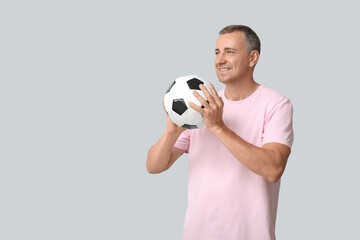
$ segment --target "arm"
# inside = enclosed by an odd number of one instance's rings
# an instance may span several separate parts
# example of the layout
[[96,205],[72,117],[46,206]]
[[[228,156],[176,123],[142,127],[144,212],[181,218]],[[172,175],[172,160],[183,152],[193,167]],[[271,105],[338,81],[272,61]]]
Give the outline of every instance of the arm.
[[224,125],[223,127],[219,128],[213,132],[221,141],[227,148],[242,164],[255,173],[262,176],[266,179],[271,182],[275,182],[279,180],[283,173],[290,153],[290,149],[288,146],[278,143],[270,143],[264,144],[261,148],[247,142],[240,137]]
[[264,144],[261,148],[247,142],[235,133],[226,127],[222,119],[223,103],[222,99],[218,95],[214,87],[211,84],[209,87],[212,94],[211,95],[204,86],[200,86],[201,90],[203,91],[209,102],[209,103],[198,94],[195,91],[194,94],[204,107],[203,109],[194,104],[189,105],[194,109],[201,113],[203,115],[206,126],[210,132],[212,132],[242,164],[255,173],[263,177],[271,182],[276,182],[282,175],[284,171],[290,151],[289,147],[285,145],[277,143],[270,143]]
[[149,149],[146,163],[147,171],[150,173],[160,173],[169,169],[172,165],[185,151],[181,149],[174,147],[174,145],[180,135],[185,129],[176,125],[170,120],[168,116],[167,117],[166,128],[165,132],[159,140]]
[[167,129],[160,139],[149,149],[147,159],[146,165],[148,173],[160,173],[169,169],[172,165],[185,151],[181,149],[174,147],[174,145],[179,136],[180,136],[181,132],[177,131],[172,132]]

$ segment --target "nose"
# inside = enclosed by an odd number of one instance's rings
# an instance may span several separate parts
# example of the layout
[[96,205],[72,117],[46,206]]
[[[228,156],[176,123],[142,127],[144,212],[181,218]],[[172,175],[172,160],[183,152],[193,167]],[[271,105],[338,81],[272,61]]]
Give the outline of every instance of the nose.
[[224,63],[226,63],[226,59],[223,53],[219,53],[217,56],[215,61],[216,65],[226,64]]

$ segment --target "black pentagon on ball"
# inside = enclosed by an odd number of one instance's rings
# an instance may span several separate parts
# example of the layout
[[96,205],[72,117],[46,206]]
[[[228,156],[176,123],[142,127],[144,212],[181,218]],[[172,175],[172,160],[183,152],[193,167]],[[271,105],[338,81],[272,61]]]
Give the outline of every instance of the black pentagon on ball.
[[200,84],[204,84],[204,82],[196,78],[193,78],[187,81],[187,82],[189,89],[194,90],[200,90],[199,86]]
[[173,102],[172,106],[172,110],[178,114],[181,115],[188,109],[183,99],[181,98],[177,99],[174,99]]
[[174,80],[173,83],[170,85],[165,94],[169,92],[176,82]]
[[184,124],[182,127],[188,129],[196,129],[199,128],[195,125]]

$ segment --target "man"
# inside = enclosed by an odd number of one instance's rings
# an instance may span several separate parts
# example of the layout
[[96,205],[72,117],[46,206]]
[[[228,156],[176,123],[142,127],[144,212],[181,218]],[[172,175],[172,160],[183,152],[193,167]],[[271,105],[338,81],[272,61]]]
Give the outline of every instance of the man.
[[188,208],[186,213],[183,234],[183,240],[216,240],[220,239],[233,240],[275,240],[275,226],[280,180],[285,168],[293,140],[292,117],[292,106],[290,101],[285,97],[255,82],[253,78],[254,68],[259,59],[260,51],[260,40],[254,31],[247,26],[239,25],[230,25],[220,31],[215,50],[215,67],[218,78],[226,87],[218,93],[212,85],[200,87],[207,98],[208,102],[195,92],[193,93],[205,108],[201,108],[193,104],[189,105],[203,115],[206,127],[200,129],[186,130],[174,124],[167,117],[167,127],[165,132],[157,143],[151,147],[148,153],[147,168],[149,173],[159,173],[167,170],[184,152],[189,154]]

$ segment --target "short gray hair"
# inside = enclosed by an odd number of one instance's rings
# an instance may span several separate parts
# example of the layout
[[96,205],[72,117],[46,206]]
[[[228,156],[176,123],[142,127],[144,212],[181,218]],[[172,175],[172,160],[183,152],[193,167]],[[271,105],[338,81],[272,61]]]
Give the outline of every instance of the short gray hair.
[[224,27],[219,33],[219,35],[222,35],[228,33],[238,32],[242,32],[244,33],[246,45],[249,54],[252,50],[257,50],[259,53],[260,55],[261,45],[260,40],[258,36],[250,27],[243,25],[231,25]]

